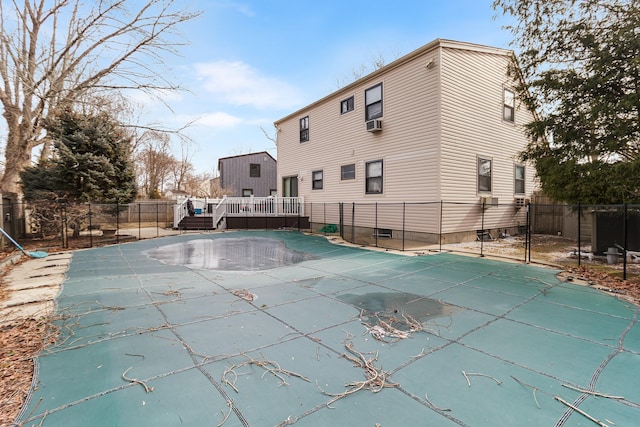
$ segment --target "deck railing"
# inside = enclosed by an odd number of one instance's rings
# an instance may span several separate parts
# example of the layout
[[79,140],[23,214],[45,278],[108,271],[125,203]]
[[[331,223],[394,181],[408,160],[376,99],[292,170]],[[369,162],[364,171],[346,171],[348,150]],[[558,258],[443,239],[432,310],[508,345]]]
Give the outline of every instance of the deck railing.
[[298,197],[227,197],[224,203],[226,207],[226,216],[287,216],[304,215],[304,203],[302,198]]
[[196,215],[214,216],[214,225],[219,224],[222,219],[226,216],[304,216],[304,201],[302,197],[278,197],[274,196],[266,197],[225,197],[221,199],[212,199],[188,198],[180,199],[174,208],[174,228],[178,228],[181,220],[188,215],[187,203],[190,199],[196,211]]

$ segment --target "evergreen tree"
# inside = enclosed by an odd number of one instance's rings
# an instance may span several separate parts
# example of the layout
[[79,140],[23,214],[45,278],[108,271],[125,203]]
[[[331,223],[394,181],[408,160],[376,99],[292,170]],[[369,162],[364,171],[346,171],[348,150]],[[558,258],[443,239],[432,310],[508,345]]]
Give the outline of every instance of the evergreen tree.
[[105,114],[93,115],[81,114],[70,111],[65,111],[46,124],[47,135],[54,141],[54,157],[34,167],[27,168],[21,174],[25,199],[32,200],[46,195],[50,198],[63,199],[70,202],[114,203],[128,203],[134,200],[136,196],[135,172],[131,158],[131,138],[125,134],[120,124]]
[[560,201],[603,204],[640,202],[640,2],[636,0],[494,0],[494,8],[514,17],[516,23],[511,27],[520,64],[511,70],[522,77],[518,92],[527,107],[539,114],[526,128],[531,142],[521,156],[534,164],[544,193]]

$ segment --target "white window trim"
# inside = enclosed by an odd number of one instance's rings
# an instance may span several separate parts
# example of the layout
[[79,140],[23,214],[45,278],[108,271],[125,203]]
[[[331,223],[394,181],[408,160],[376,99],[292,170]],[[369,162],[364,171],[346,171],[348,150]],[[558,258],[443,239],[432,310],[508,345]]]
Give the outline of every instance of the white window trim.
[[[313,191],[322,190],[324,189],[324,175],[323,170],[313,170],[311,173],[311,182],[312,180],[311,188]],[[316,188],[314,184],[315,184],[316,181],[320,182],[320,188]],[[319,173],[321,177],[319,180],[316,180],[315,176],[318,172]]]
[[[514,194],[518,196],[521,196],[526,195],[526,169],[525,165],[521,164],[514,164]],[[522,168],[523,170],[523,176],[522,180],[523,184],[523,192],[517,192],[516,186],[517,178],[516,172],[518,168]]]
[[[494,161],[492,157],[488,156],[482,156],[478,155],[476,158],[476,188],[477,194],[482,195],[492,195],[494,185],[493,180]],[[490,190],[480,190],[480,160],[489,161],[490,163]]]
[[[384,159],[376,159],[378,160],[366,161],[365,164],[365,170],[364,174],[365,180],[365,195],[380,195],[384,194]],[[368,177],[368,165],[373,163],[380,163],[381,169],[380,179],[381,183],[381,188],[379,192],[369,192],[368,187],[369,179],[376,178],[379,177]]]
[[[309,133],[309,117],[310,116],[306,115],[299,120],[300,143],[307,142],[308,142],[310,138]],[[303,132],[305,132],[306,138],[303,138]]]
[[[504,87],[502,97],[502,120],[507,123],[515,123],[515,103],[516,105],[515,97],[515,93],[511,88]],[[507,119],[505,116],[505,110],[507,107],[511,109],[511,113],[512,119]],[[512,99],[511,102],[512,105],[508,105],[506,97],[507,93],[511,94]]]
[[[384,99],[383,86],[382,82],[379,83],[368,88],[364,90],[365,112],[365,121],[367,121],[383,117],[384,113]],[[367,93],[372,90],[378,88],[379,88],[380,92],[380,99],[369,103],[367,103]],[[380,102],[380,114],[369,116],[369,106]]]

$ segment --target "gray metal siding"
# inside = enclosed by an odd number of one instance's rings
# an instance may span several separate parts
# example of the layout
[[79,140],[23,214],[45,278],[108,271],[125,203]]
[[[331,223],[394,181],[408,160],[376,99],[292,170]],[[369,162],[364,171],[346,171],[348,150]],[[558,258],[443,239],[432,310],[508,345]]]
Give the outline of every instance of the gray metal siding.
[[[238,198],[242,196],[243,189],[252,189],[254,197],[266,197],[271,195],[271,190],[277,189],[277,165],[275,160],[266,152],[262,152],[238,156],[223,158],[219,160],[220,164],[220,170],[221,185],[223,189],[229,189],[234,192],[230,195]],[[260,177],[254,177],[250,176],[250,164],[260,164]]]

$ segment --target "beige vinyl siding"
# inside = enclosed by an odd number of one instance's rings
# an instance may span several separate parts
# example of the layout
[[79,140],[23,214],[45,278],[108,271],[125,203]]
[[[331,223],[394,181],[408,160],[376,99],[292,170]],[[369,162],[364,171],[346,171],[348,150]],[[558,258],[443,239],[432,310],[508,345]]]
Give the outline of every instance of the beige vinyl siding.
[[[312,222],[338,223],[338,202],[344,203],[344,225],[350,225],[352,203],[356,203],[356,224],[361,227],[403,229],[410,232],[447,233],[523,225],[526,219],[526,208],[514,208],[514,165],[520,163],[516,155],[527,145],[522,126],[533,118],[516,100],[515,123],[503,122],[503,88],[512,89],[513,85],[506,73],[511,58],[509,51],[458,42],[436,41],[281,120],[278,124],[278,189],[281,193],[282,177],[299,175],[299,193],[313,209]],[[381,83],[383,87],[382,132],[373,133],[365,130],[365,90]],[[477,157],[492,159],[492,192],[487,195],[498,199],[500,206],[486,209],[483,216],[477,186]],[[365,164],[377,160],[383,160],[383,194],[365,194]],[[299,118],[309,115],[309,142],[299,143]],[[535,169],[525,164],[525,193],[530,196],[534,189]],[[356,179],[341,181],[341,165],[355,164]],[[323,190],[312,190],[311,172],[323,170]],[[354,110],[341,115],[340,101],[354,95]],[[323,203],[328,203],[322,212],[317,211]],[[444,214],[440,224],[441,200]]]
[[313,203],[305,202],[304,213],[308,216],[311,223],[322,224],[340,224],[339,203],[318,203],[320,202]]
[[[442,53],[443,62],[442,71],[442,158],[441,179],[443,200],[468,204],[480,203],[480,195],[477,191],[477,161],[479,157],[492,160],[492,192],[486,195],[498,199],[499,203],[508,206],[486,209],[484,220],[484,229],[511,223],[517,225],[524,224],[520,211],[510,206],[514,201],[514,166],[517,162],[516,154],[527,144],[521,126],[532,117],[520,109],[515,110],[516,124],[502,121],[503,89],[513,87],[506,73],[510,58],[506,56],[460,49],[443,48]],[[443,223],[443,232],[452,232],[458,230],[477,230],[483,227],[481,215],[469,215],[469,206],[464,205],[457,208],[450,207]],[[529,167],[526,171],[525,191],[530,194],[532,187],[533,170]],[[478,214],[483,211],[478,207]]]
[[[439,88],[436,69],[427,70],[424,65],[435,55],[432,51],[425,55],[394,69],[380,78],[366,80],[344,92],[339,91],[322,102],[280,123],[278,135],[278,160],[279,190],[283,176],[300,175],[299,194],[307,200],[315,202],[350,201],[361,202],[378,202],[438,200],[439,196],[437,181],[439,171],[438,150],[439,141],[438,108]],[[365,128],[364,91],[380,82],[383,86],[383,130],[377,133],[367,132]],[[365,163],[383,159],[383,194],[365,194]],[[298,132],[299,118],[309,115],[309,141],[300,143]],[[324,170],[324,189],[311,191],[311,170]],[[352,163],[356,165],[356,180],[341,181],[340,166]],[[354,111],[340,115],[340,101],[354,95]]]
[[[518,162],[516,154],[526,146],[522,125],[531,120],[531,115],[523,110],[516,109],[516,124],[504,122],[502,118],[503,88],[509,88],[513,86],[505,73],[510,59],[507,55],[496,55],[459,49],[443,49],[442,89],[443,93],[442,118],[442,192],[444,200],[468,202],[479,199],[477,188],[477,157],[492,159],[492,191],[490,196],[500,198],[502,203],[512,203],[514,198],[514,164]],[[533,190],[533,171],[527,168],[525,188],[528,194]]]
[[428,202],[426,203],[410,203],[405,205],[403,210],[404,214],[404,227],[407,232],[426,232],[436,234],[438,234],[440,230],[440,216],[441,202]]
[[444,234],[465,231],[473,231],[485,229],[490,229],[514,227],[526,225],[526,208],[515,209],[512,204],[505,204],[492,207],[486,208],[484,212],[484,221],[481,205],[444,203],[442,219],[442,233]]

